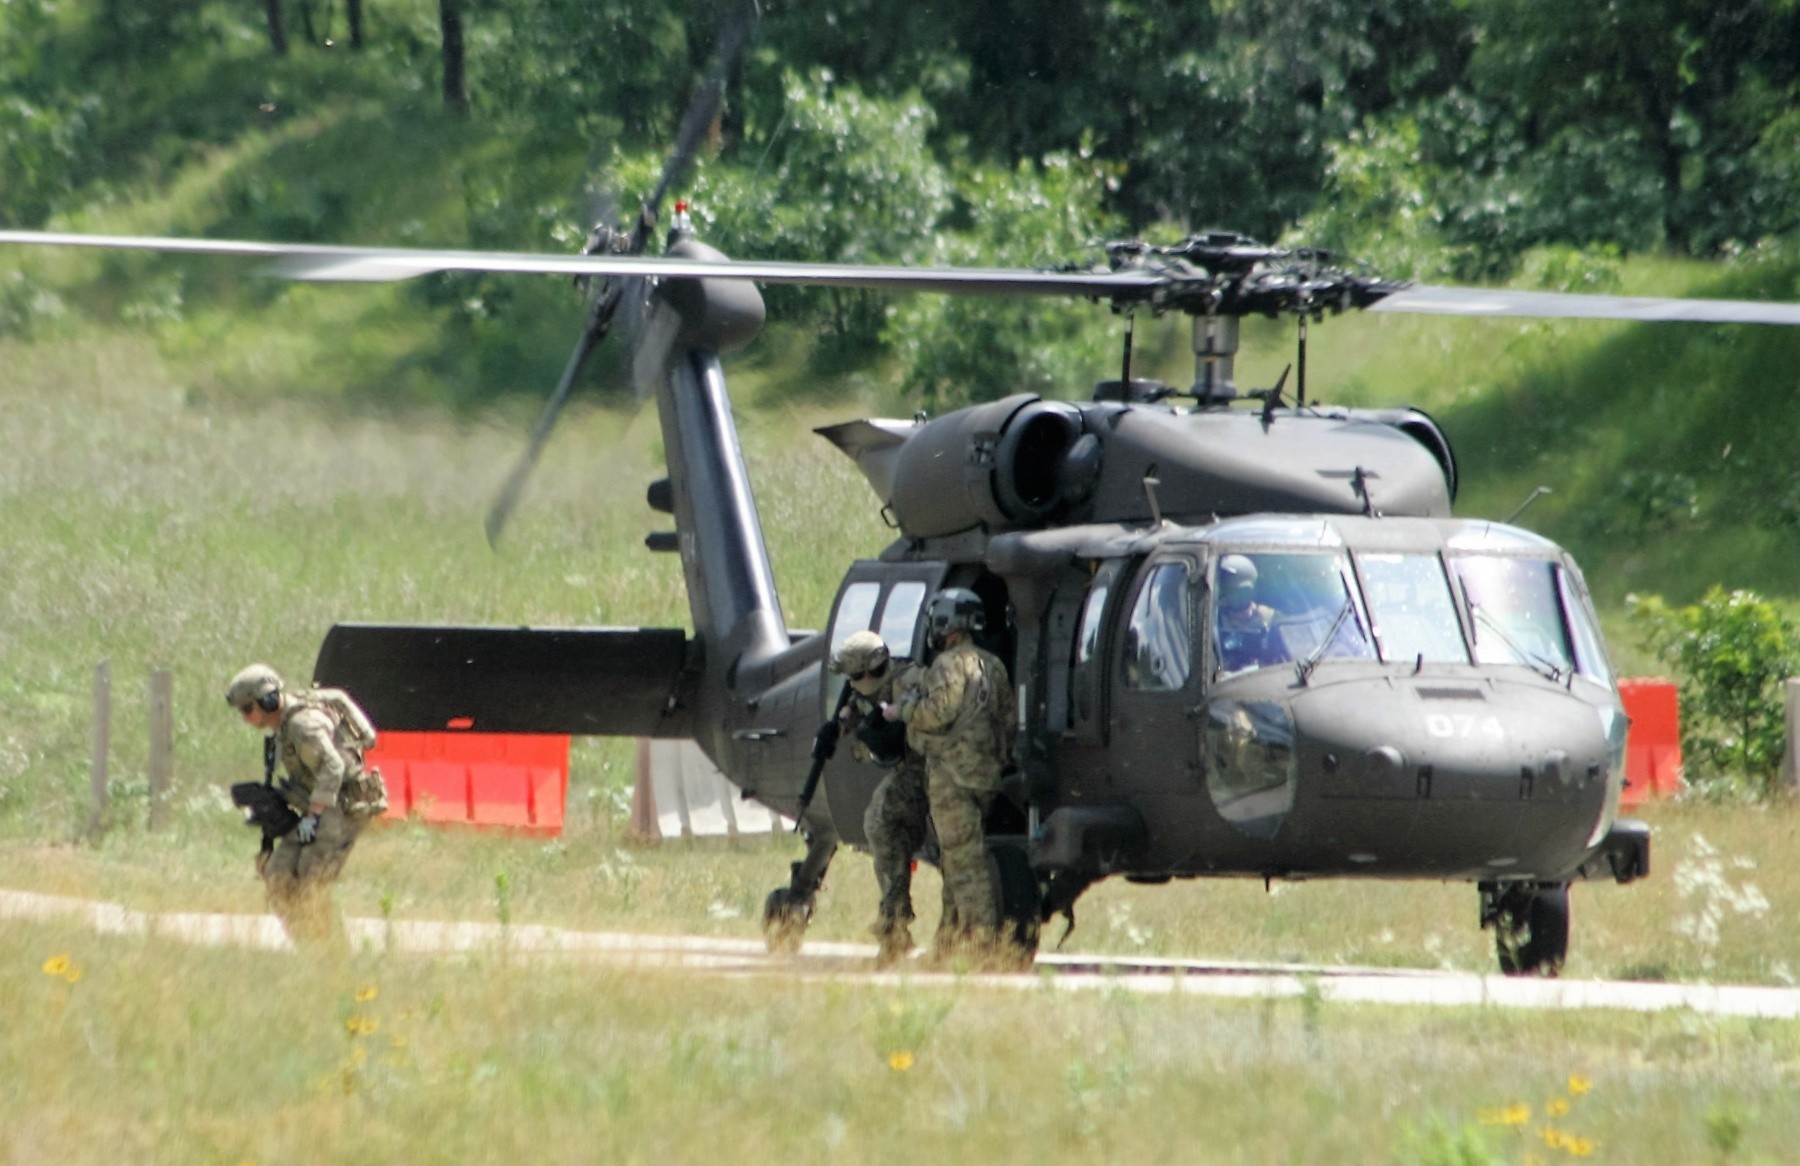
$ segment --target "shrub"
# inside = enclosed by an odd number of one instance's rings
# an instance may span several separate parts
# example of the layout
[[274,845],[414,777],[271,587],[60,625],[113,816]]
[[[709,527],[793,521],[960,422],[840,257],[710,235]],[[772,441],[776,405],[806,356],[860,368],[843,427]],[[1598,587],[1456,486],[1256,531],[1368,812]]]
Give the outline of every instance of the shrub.
[[1707,779],[1763,797],[1775,792],[1785,737],[1782,683],[1800,669],[1800,637],[1794,624],[1772,603],[1749,591],[1712,587],[1697,604],[1672,609],[1658,596],[1627,596],[1627,607],[1645,646],[1676,670],[1682,705],[1682,742],[1684,755],[1708,766]]

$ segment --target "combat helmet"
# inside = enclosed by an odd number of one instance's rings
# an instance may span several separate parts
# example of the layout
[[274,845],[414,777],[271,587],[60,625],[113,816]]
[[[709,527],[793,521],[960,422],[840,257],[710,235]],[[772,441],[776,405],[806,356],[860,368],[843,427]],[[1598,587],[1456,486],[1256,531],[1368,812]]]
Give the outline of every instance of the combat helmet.
[[850,634],[832,657],[831,666],[833,671],[855,680],[884,674],[890,658],[890,652],[882,638],[876,632],[864,630]]
[[1258,571],[1253,561],[1247,556],[1240,554],[1227,554],[1218,563],[1217,578],[1219,594],[1227,600],[1235,599],[1241,602],[1253,597],[1258,578]]
[[930,642],[940,646],[952,631],[977,632],[985,628],[984,606],[979,596],[971,590],[958,587],[942,589],[931,598],[927,607]]
[[225,696],[227,703],[235,709],[243,710],[253,702],[265,711],[273,711],[279,707],[279,695],[284,685],[281,677],[269,665],[258,663],[244,668],[229,681]]

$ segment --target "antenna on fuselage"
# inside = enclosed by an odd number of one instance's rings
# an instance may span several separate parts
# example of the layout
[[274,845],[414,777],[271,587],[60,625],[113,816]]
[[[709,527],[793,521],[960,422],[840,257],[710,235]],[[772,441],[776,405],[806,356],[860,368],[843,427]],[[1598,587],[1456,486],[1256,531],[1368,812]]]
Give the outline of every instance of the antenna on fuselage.
[[1154,527],[1161,527],[1164,522],[1157,494],[1157,487],[1161,485],[1160,478],[1156,476],[1158,472],[1158,467],[1157,463],[1151,463],[1146,469],[1142,482],[1151,512]]
[[1123,341],[1121,374],[1120,383],[1128,392],[1132,381],[1132,361],[1134,340],[1135,314],[1126,312],[1126,326]]
[[1530,495],[1504,520],[1504,524],[1510,525],[1541,496],[1552,493],[1552,489],[1546,485],[1540,485],[1532,491]]
[[1296,400],[1298,409],[1306,405],[1306,378],[1308,331],[1308,317],[1304,314],[1300,314],[1298,323]]

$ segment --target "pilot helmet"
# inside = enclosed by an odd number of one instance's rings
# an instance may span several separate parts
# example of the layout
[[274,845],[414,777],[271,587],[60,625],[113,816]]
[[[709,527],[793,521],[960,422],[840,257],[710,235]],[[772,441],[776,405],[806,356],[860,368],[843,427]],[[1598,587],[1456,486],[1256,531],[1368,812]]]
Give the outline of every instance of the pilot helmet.
[[280,705],[280,693],[284,685],[281,677],[269,665],[257,663],[245,668],[235,675],[229,683],[225,695],[226,702],[235,709],[245,712],[252,703],[265,711],[275,711]]
[[882,639],[876,632],[864,630],[851,634],[832,657],[831,671],[844,675],[861,691],[864,685],[872,687],[885,676],[891,653]]
[[1255,563],[1247,556],[1240,554],[1229,554],[1220,559],[1217,571],[1218,590],[1222,600],[1228,604],[1249,602],[1254,599],[1258,573]]
[[952,587],[941,590],[930,600],[927,609],[930,641],[935,645],[941,645],[950,632],[961,631],[972,633],[983,630],[985,626],[984,606],[978,595],[969,589]]

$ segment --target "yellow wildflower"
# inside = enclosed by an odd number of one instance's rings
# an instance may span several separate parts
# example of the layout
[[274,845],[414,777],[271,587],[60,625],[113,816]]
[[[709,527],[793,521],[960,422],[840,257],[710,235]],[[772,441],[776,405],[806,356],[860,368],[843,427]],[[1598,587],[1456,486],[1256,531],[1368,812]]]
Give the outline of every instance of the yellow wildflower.
[[62,977],[66,975],[72,965],[70,957],[66,954],[58,954],[47,959],[42,965],[42,971],[48,975]]
[[1577,1157],[1589,1157],[1594,1151],[1597,1144],[1593,1139],[1582,1137],[1571,1137],[1565,1141],[1564,1148],[1570,1154]]
[[888,1064],[893,1071],[904,1073],[910,1070],[915,1062],[913,1054],[906,1050],[897,1050],[888,1056]]
[[1579,1075],[1570,1075],[1568,1079],[1568,1092],[1574,1096],[1580,1096],[1589,1092],[1592,1086],[1590,1080]]
[[366,1063],[367,1057],[366,1049],[360,1045],[352,1045],[347,1060],[347,1064],[354,1069]]
[[346,1030],[353,1036],[371,1036],[379,1030],[379,1019],[375,1017],[352,1016],[345,1023]]
[[1520,1103],[1497,1109],[1479,1110],[1478,1117],[1480,1124],[1514,1126],[1526,1124],[1531,1118],[1531,1109],[1529,1105]]
[[1569,1113],[1571,1107],[1569,1101],[1564,1098],[1557,1098],[1546,1104],[1546,1113],[1551,1116],[1564,1116]]
[[357,991],[353,997],[356,1003],[365,1003],[373,1001],[378,997],[379,991],[376,985],[371,984]]

